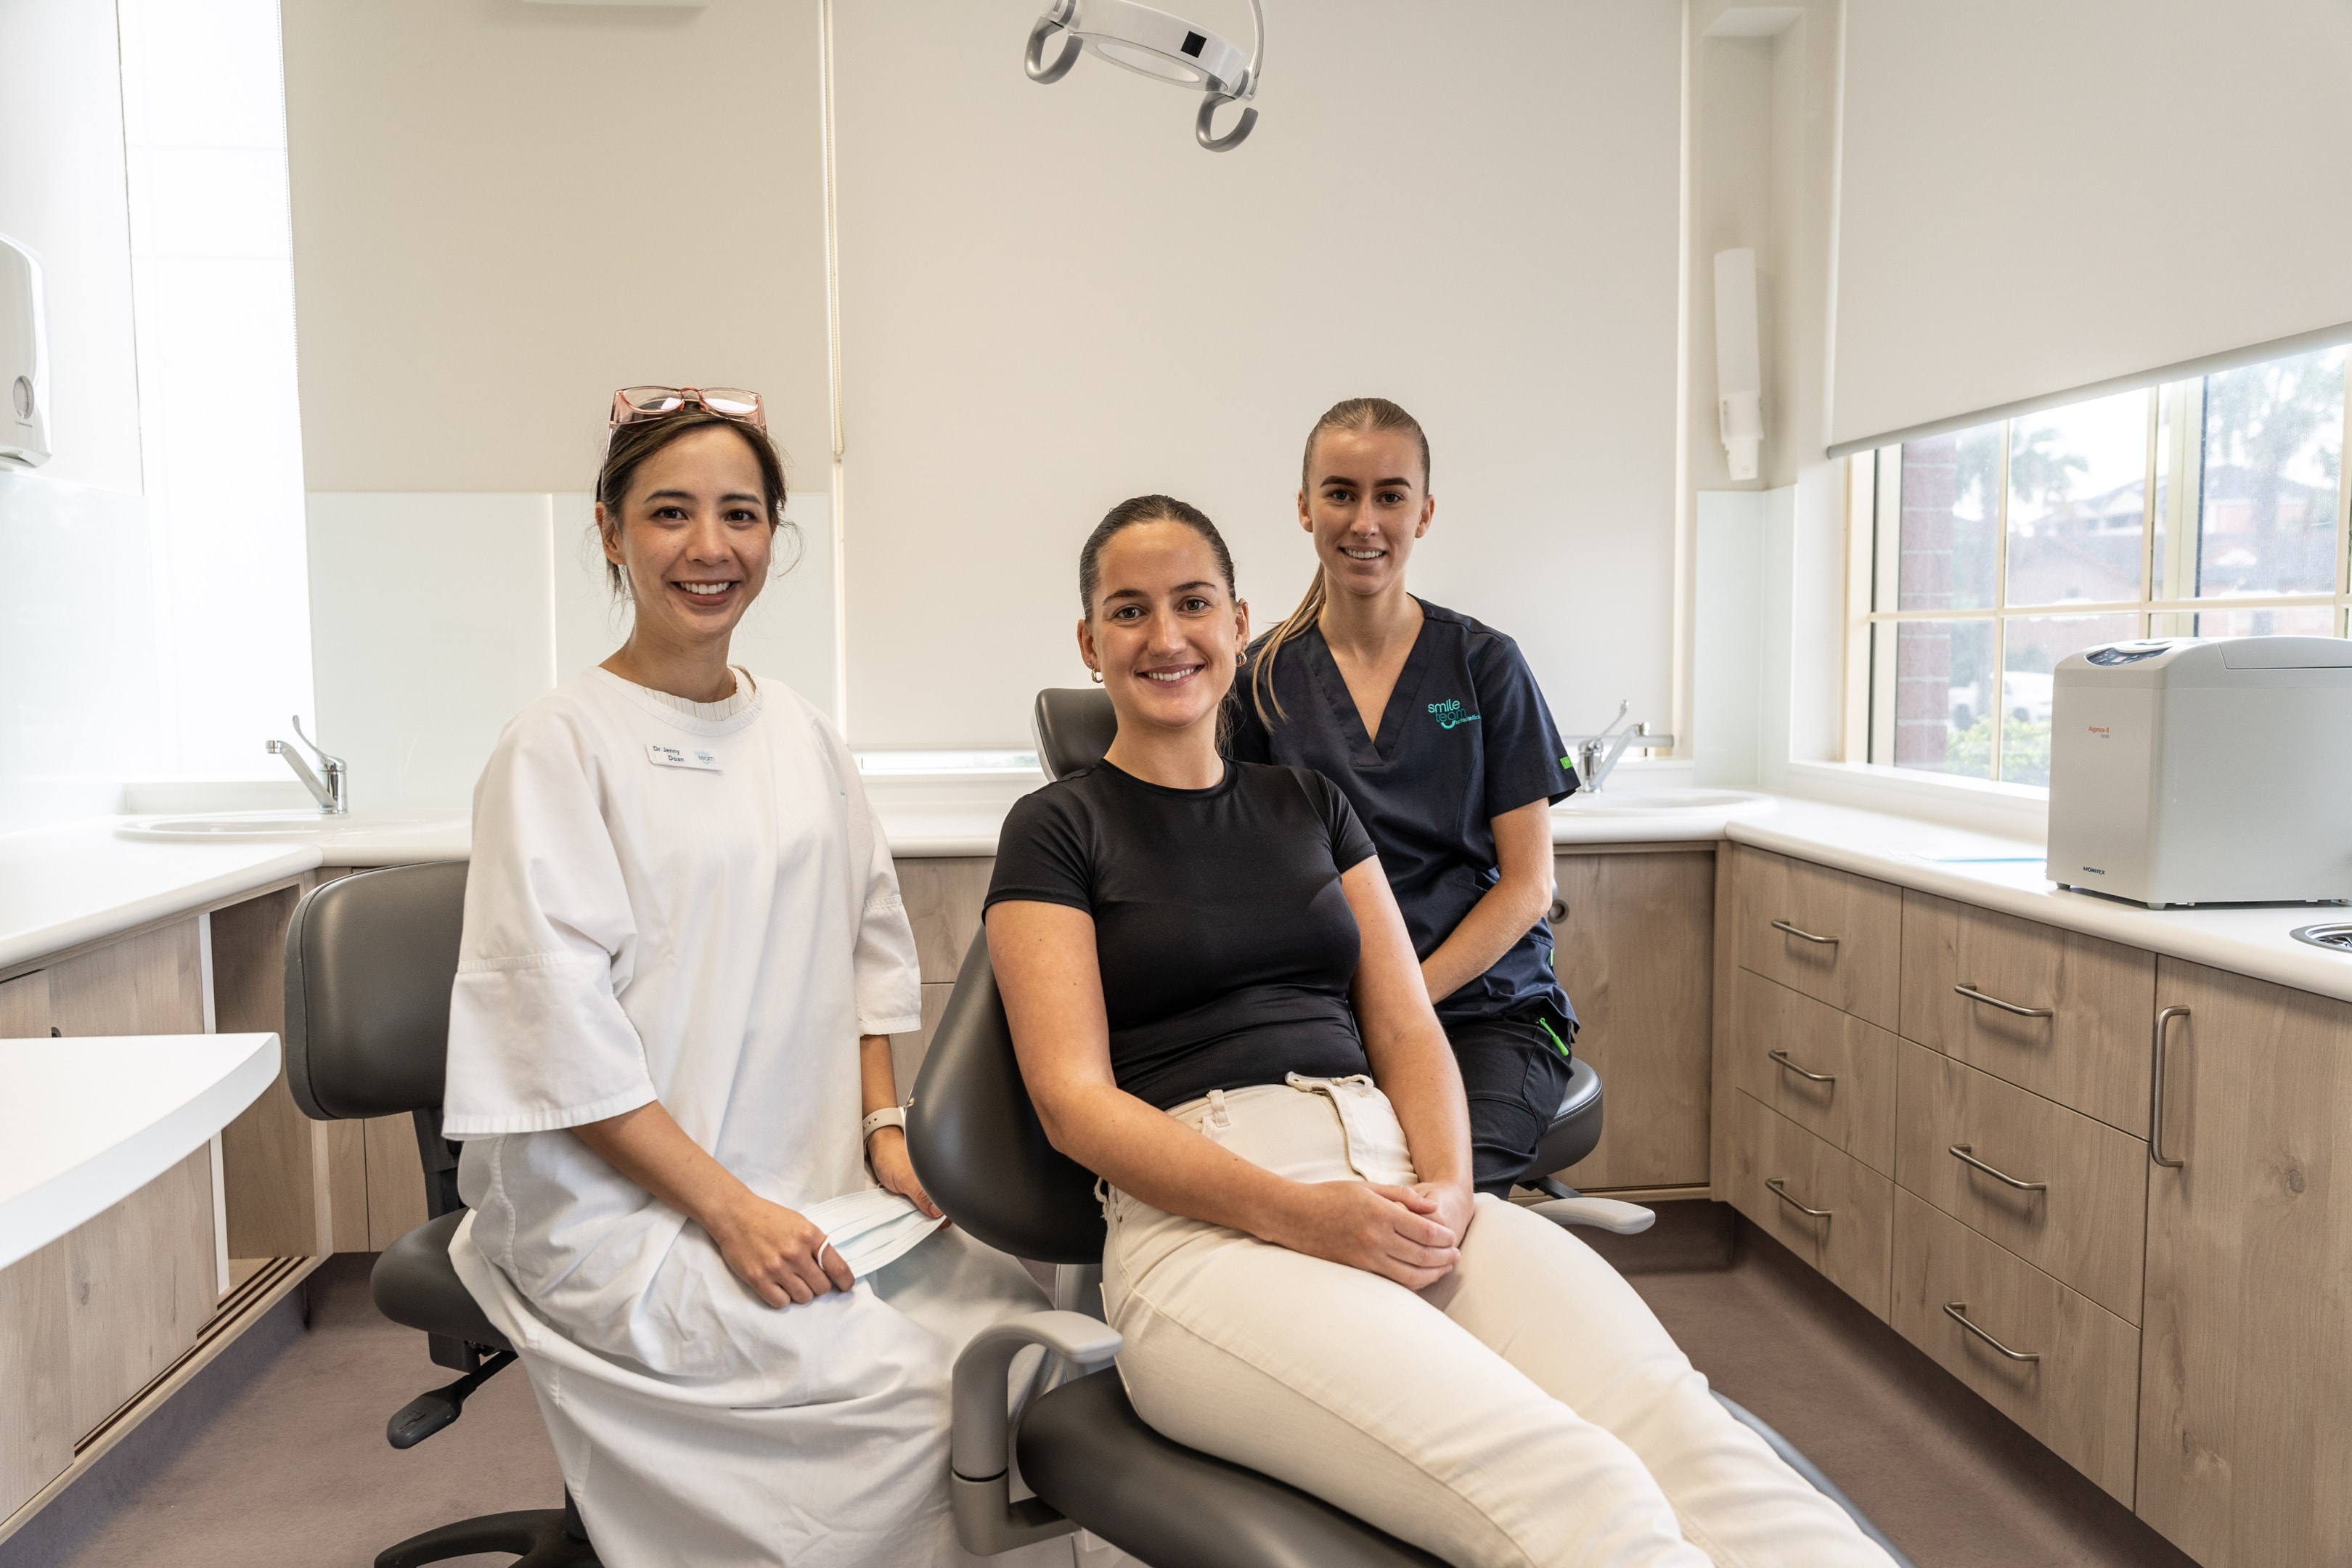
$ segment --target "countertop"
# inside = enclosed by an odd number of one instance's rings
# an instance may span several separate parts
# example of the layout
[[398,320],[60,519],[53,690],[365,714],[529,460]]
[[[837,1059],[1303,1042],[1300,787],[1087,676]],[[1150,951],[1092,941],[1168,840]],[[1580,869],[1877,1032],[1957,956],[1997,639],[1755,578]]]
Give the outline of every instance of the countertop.
[[[1726,809],[1639,811],[1615,806],[1609,793],[1554,809],[1556,845],[1728,840],[1808,859],[1891,883],[2352,1002],[2352,955],[2296,942],[2287,934],[2297,926],[2352,916],[2339,907],[2301,905],[2152,910],[2096,895],[2061,889],[2044,879],[2042,844],[1790,796],[1759,795]],[[214,844],[131,840],[116,831],[123,819],[101,819],[0,837],[0,970],[142,923],[234,899],[237,894],[322,866],[365,866],[466,858],[469,846],[465,815],[453,812],[444,821],[375,834],[358,825],[326,843]],[[869,781],[869,792],[897,855],[909,858],[992,855],[1005,808],[1036,781],[1034,774],[985,781]]]
[[203,1144],[253,1102],[277,1078],[281,1055],[278,1035],[264,1033],[0,1040],[0,1268],[16,1262],[129,1196]]

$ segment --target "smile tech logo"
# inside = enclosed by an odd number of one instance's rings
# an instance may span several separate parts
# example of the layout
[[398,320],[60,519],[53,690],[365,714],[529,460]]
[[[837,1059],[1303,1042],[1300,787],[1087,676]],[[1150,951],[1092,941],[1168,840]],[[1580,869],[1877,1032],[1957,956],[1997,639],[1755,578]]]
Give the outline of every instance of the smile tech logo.
[[1459,700],[1450,700],[1441,702],[1433,702],[1427,705],[1427,710],[1435,720],[1441,729],[1449,731],[1460,725],[1478,721],[1480,716],[1475,713],[1465,713],[1462,711],[1463,705]]

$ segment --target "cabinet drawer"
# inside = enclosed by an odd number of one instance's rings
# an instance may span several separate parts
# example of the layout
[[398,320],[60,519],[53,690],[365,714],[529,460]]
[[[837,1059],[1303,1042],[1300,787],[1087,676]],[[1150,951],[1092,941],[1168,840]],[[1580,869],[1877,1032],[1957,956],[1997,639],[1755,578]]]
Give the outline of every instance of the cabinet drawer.
[[1890,1030],[1898,1019],[1901,890],[1881,882],[1741,846],[1736,851],[1736,948],[1741,966]]
[[[1896,1189],[1892,1326],[1959,1379],[2126,1506],[2134,1493],[2139,1333],[2129,1324],[1901,1188]],[[2038,1358],[2014,1361],[1952,1317],[1955,1310],[2009,1350]]]
[[2155,955],[2102,940],[1910,891],[1903,910],[1901,1032],[1905,1037],[2126,1131],[2146,1132],[2155,985]]
[[1730,1197],[1735,1206],[1881,1319],[1886,1318],[1893,1184],[1744,1092],[1734,1094],[1738,1121],[1733,1141]]
[[[1907,1041],[1902,1044],[1894,1172],[1901,1185],[2132,1323],[2139,1321],[2142,1291],[2147,1157],[2145,1142]],[[2017,1181],[2042,1184],[2039,1190],[2021,1190],[1961,1159],[1955,1149]]]
[[1744,969],[1735,978],[1735,1083],[1747,1093],[1882,1173],[1893,1174],[1897,1040],[1883,1029]]

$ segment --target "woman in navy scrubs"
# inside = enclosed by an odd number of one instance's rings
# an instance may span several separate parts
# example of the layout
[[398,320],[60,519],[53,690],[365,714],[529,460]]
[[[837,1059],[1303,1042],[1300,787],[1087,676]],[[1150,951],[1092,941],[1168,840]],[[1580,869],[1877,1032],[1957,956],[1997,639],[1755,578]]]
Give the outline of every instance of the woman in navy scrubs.
[[1426,437],[1413,417],[1387,399],[1357,397],[1326,412],[1307,438],[1297,510],[1321,561],[1315,583],[1290,618],[1255,643],[1234,693],[1232,752],[1238,760],[1310,767],[1339,785],[1372,838],[1415,947],[1430,997],[1457,1056],[1470,1111],[1475,1188],[1506,1197],[1559,1104],[1568,1077],[1576,1016],[1554,974],[1551,934],[1543,917],[1554,894],[1549,806],[1577,788],[1562,743],[1531,670],[1508,636],[1406,592],[1406,561],[1433,516]]

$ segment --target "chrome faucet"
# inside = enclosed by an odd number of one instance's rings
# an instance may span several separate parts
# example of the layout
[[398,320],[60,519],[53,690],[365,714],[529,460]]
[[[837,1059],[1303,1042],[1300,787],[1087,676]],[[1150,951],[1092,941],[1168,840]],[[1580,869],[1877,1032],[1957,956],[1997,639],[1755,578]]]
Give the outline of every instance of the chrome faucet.
[[1673,735],[1652,733],[1645,721],[1620,730],[1630,713],[1630,699],[1624,699],[1611,723],[1600,734],[1570,738],[1575,757],[1580,793],[1597,793],[1628,748],[1638,741],[1643,750],[1670,748],[1675,743]]
[[328,754],[303,731],[299,715],[291,720],[297,736],[319,759],[320,769],[316,773],[291,743],[275,739],[267,742],[267,752],[283,757],[315,800],[323,815],[343,815],[348,813],[347,784],[348,767],[343,759]]

